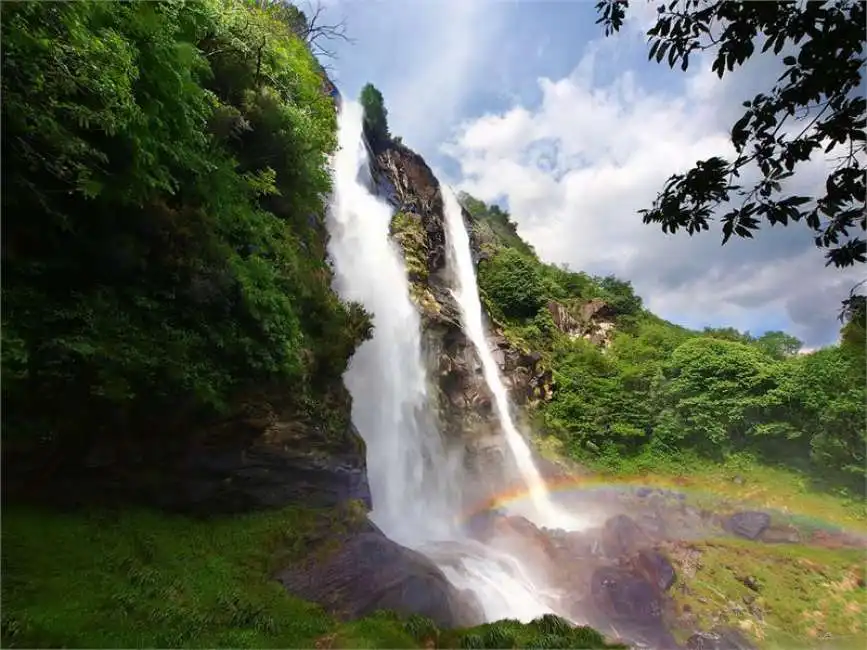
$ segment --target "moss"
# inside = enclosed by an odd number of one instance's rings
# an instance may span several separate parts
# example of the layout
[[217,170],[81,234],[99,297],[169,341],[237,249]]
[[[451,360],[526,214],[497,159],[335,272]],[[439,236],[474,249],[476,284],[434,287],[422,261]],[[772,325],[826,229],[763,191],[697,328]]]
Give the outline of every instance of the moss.
[[429,275],[427,260],[428,254],[427,238],[420,217],[416,214],[397,212],[392,219],[390,227],[391,234],[401,247],[403,251],[407,273],[412,282],[426,282]]
[[867,593],[864,588],[863,551],[852,549],[833,550],[792,545],[772,545],[736,540],[676,544],[670,551],[679,577],[673,589],[672,627],[682,641],[693,629],[709,629],[718,624],[735,626],[763,647],[796,647],[826,639],[836,647],[844,647],[847,641],[863,640],[866,631]]
[[410,296],[414,303],[418,306],[422,313],[434,318],[441,313],[442,308],[440,304],[436,299],[430,290],[425,284],[418,282],[412,282],[410,285]]

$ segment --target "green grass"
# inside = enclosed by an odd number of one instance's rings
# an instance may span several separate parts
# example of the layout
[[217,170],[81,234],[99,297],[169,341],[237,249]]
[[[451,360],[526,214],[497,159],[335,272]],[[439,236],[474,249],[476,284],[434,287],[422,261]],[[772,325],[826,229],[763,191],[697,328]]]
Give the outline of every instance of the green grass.
[[625,648],[618,644],[609,644],[601,634],[591,628],[582,626],[573,627],[564,620],[554,615],[547,614],[525,625],[516,620],[507,619],[464,630],[443,633],[442,647],[457,648],[482,648],[494,650],[508,648],[594,649],[599,648]]
[[464,630],[442,632],[428,619],[417,615],[405,619],[385,610],[355,621],[340,622],[316,605],[291,596],[270,576],[317,547],[325,553],[331,545],[323,537],[352,527],[364,512],[352,504],[339,511],[319,511],[300,508],[207,520],[143,510],[61,513],[31,508],[5,507],[2,524],[2,643],[4,647],[245,647],[370,648],[465,647],[464,638],[478,635],[488,643],[513,637],[518,647],[550,647],[556,641],[569,648],[602,648],[602,637],[588,628],[550,630],[552,620],[544,619],[525,626],[513,620]]
[[[674,544],[669,551],[678,573],[678,583],[673,588],[675,611],[674,629],[683,639],[696,628],[709,629],[719,622],[738,627],[762,648],[811,647],[823,638],[834,648],[862,647],[866,632],[867,592],[864,588],[864,555],[862,550],[848,549],[833,550],[795,545],[770,545],[740,540]],[[745,585],[742,579],[747,576],[755,578],[759,586],[758,593]],[[690,621],[679,626],[676,619]]]
[[316,640],[338,632],[347,646],[372,647],[389,640],[403,648],[411,640],[400,625],[365,621],[342,626],[317,606],[288,595],[280,585],[269,579],[270,573],[306,552],[315,529],[325,518],[331,528],[346,525],[349,514],[324,513],[296,508],[207,521],[143,511],[60,514],[31,509],[7,508],[3,511],[2,582],[2,641],[6,647],[145,647],[313,647]]

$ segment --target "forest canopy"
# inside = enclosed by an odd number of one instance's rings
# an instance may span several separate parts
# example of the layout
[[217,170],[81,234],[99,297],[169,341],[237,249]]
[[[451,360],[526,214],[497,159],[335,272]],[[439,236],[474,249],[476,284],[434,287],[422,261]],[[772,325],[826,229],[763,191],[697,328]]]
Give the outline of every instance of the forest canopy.
[[219,412],[243,387],[278,383],[302,400],[315,397],[320,385],[338,376],[368,323],[360,309],[342,304],[331,290],[326,260],[323,198],[330,190],[326,161],[336,142],[336,109],[323,91],[324,73],[297,32],[298,14],[276,5],[217,0],[120,3],[87,0],[67,3],[11,3],[3,7],[3,244],[2,381],[6,434],[71,442],[101,433],[146,429],[155,415],[169,410],[177,416]]

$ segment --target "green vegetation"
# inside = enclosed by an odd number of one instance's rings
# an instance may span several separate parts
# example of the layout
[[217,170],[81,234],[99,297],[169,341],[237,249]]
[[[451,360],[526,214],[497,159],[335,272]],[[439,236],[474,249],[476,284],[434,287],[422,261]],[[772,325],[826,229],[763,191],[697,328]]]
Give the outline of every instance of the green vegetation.
[[427,258],[428,254],[427,238],[420,217],[415,214],[400,212],[395,212],[390,225],[390,231],[395,240],[402,248],[404,255],[406,268],[410,282],[426,282],[429,274]]
[[274,385],[305,402],[317,402],[324,386],[338,377],[368,325],[362,310],[342,304],[330,288],[330,273],[324,254],[323,196],[331,186],[325,163],[335,144],[335,111],[324,92],[321,69],[302,40],[295,36],[297,14],[278,4],[218,0],[138,2],[14,3],[3,9],[3,58],[4,250],[2,377],[6,438],[47,441],[64,448],[61,456],[72,457],[96,435],[158,435],[149,414],[172,412],[188,430],[190,420],[210,416],[226,408],[235,393],[253,385]]
[[[316,541],[354,524],[351,511],[318,511],[300,508],[221,519],[202,520],[138,510],[59,514],[37,509],[5,508],[2,556],[2,642],[5,647],[269,647],[384,648],[440,647],[474,647],[463,640],[479,636],[487,648],[606,648],[601,636],[587,628],[570,628],[553,616],[525,625],[508,620],[467,630],[439,631],[433,622],[419,615],[403,619],[386,610],[355,621],[340,622],[315,605],[290,596],[272,577],[275,571],[306,554]],[[506,637],[515,639],[517,646],[496,645]]]
[[744,541],[728,540],[696,543],[680,543],[668,550],[684,588],[677,585],[671,590],[674,598],[673,629],[682,642],[695,629],[710,629],[719,623],[736,626],[768,648],[804,647],[821,639],[835,648],[862,648],[866,627],[867,595],[862,585],[864,580],[863,551],[855,549],[834,550],[793,545],[769,545]]
[[[700,161],[688,173],[671,176],[650,210],[642,210],[644,223],[660,223],[665,233],[684,228],[690,235],[706,229],[716,210],[731,201],[735,206],[721,217],[724,244],[733,235],[751,238],[762,219],[772,225],[804,220],[815,236],[816,246],[827,249],[827,263],[842,267],[867,261],[867,242],[855,233],[867,227],[863,158],[867,145],[867,101],[861,91],[865,57],[865,4],[856,0],[816,3],[676,0],[659,4],[656,24],[648,30],[649,57],[688,70],[690,54],[715,53],[711,68],[720,78],[746,63],[752,56],[772,51],[785,69],[770,89],[744,102],[745,111],[731,129],[731,140],[738,157],[730,162],[718,157]],[[825,193],[815,197],[792,194],[786,182],[804,162],[831,154],[837,162],[824,183]],[[630,3],[622,0],[599,0],[596,7],[607,36],[621,28]],[[745,171],[761,173],[758,182],[741,185],[738,180]]]
[[364,110],[364,120],[363,125],[365,134],[371,145],[375,148],[385,145],[391,138],[387,122],[387,112],[381,92],[374,86],[368,82],[362,89],[359,100]]
[[[484,240],[488,255],[478,271],[482,297],[504,334],[522,349],[540,351],[556,383],[553,399],[539,407],[534,419],[545,434],[558,438],[563,452],[571,458],[609,469],[627,469],[633,461],[644,467],[667,466],[672,458],[690,451],[702,458],[718,461],[743,452],[767,464],[780,464],[810,476],[817,484],[863,494],[867,432],[863,416],[866,392],[863,341],[864,307],[856,296],[845,318],[844,342],[805,355],[795,354],[802,344],[783,332],[768,332],[757,338],[731,329],[688,330],[662,320],[643,309],[630,284],[614,278],[596,278],[540,262],[530,249],[511,246],[516,235],[506,213],[475,200],[467,202],[482,234],[505,230],[508,237]],[[569,320],[557,327],[548,308],[550,300],[558,304]],[[588,319],[585,310],[595,299],[606,306]]]
[[37,510],[4,507],[2,562],[2,635],[4,647],[216,647],[313,647],[315,639],[340,628],[322,609],[287,595],[279,584],[269,579],[272,571],[306,552],[311,537],[329,514],[300,509],[207,521],[134,510],[80,514],[60,514]]
[[456,631],[444,634],[445,647],[455,648],[500,650],[506,648],[564,649],[625,648],[621,644],[607,644],[604,637],[591,628],[582,626],[574,627],[563,619],[551,614],[547,614],[527,624],[523,624],[516,620],[507,619],[465,630]]

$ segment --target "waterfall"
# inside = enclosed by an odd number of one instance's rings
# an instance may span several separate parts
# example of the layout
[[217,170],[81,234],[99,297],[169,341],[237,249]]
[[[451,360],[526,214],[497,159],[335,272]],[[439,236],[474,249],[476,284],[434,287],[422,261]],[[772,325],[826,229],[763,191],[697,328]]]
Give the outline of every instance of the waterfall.
[[355,102],[344,102],[339,117],[338,149],[332,161],[334,188],[327,221],[330,237],[328,251],[334,267],[334,286],[341,298],[360,302],[373,317],[374,336],[358,347],[343,378],[353,399],[352,420],[367,446],[367,466],[373,504],[370,517],[390,539],[426,554],[458,589],[470,589],[478,598],[488,621],[513,617],[525,621],[550,611],[554,596],[533,580],[532,573],[517,557],[467,538],[456,523],[462,517],[460,495],[465,481],[460,457],[449,455],[427,395],[427,377],[422,354],[419,313],[409,298],[409,284],[401,253],[388,235],[392,209],[371,192],[367,153],[362,141],[362,108]]
[[500,420],[507,444],[527,485],[535,512],[527,514],[539,525],[555,528],[572,528],[576,526],[570,517],[552,502],[544,481],[533,460],[529,446],[515,425],[506,389],[500,376],[499,369],[489,346],[483,326],[482,311],[468,233],[463,219],[461,207],[454,194],[448,187],[442,187],[444,210],[447,229],[448,258],[458,283],[453,292],[461,311],[466,333],[474,345],[480,358],[486,383],[494,398],[495,410]]
[[328,218],[330,232],[329,253],[335,267],[335,289],[345,299],[359,302],[372,314],[374,336],[357,348],[344,379],[353,399],[352,420],[366,442],[368,473],[373,503],[372,519],[391,539],[411,546],[430,540],[448,538],[458,506],[459,484],[449,474],[455,463],[450,460],[428,406],[427,377],[422,359],[419,315],[409,296],[409,285],[401,254],[389,236],[392,208],[372,194],[362,180],[369,180],[367,152],[362,139],[362,108],[355,102],[345,102],[339,120],[339,149],[332,160],[334,187]]

